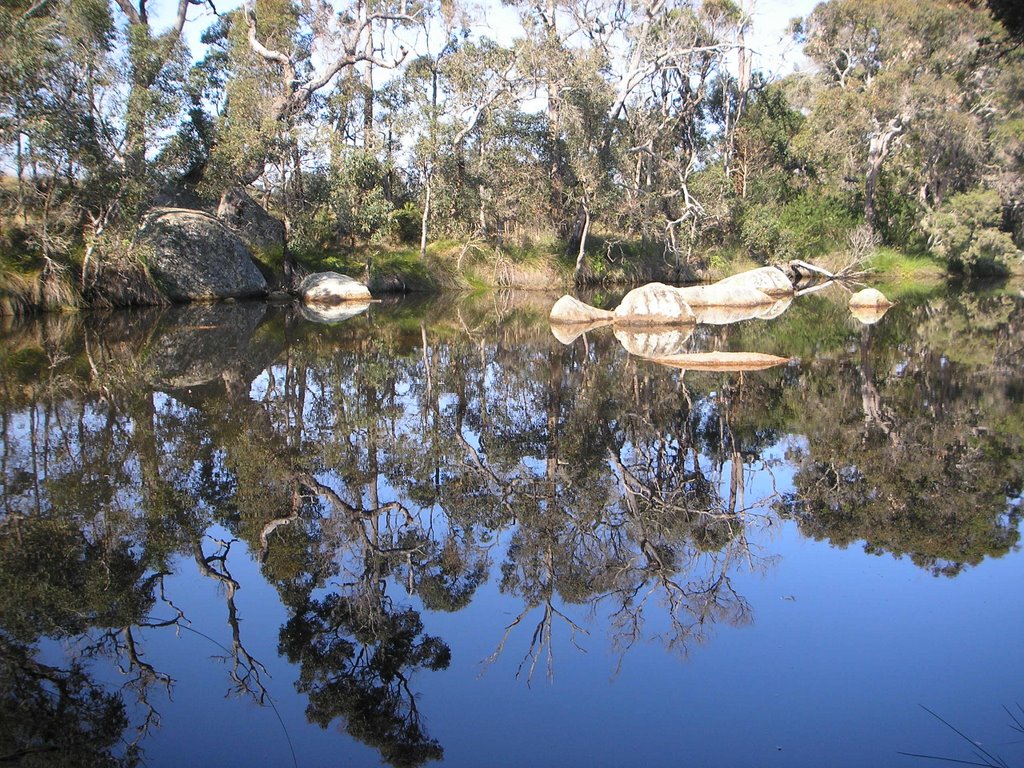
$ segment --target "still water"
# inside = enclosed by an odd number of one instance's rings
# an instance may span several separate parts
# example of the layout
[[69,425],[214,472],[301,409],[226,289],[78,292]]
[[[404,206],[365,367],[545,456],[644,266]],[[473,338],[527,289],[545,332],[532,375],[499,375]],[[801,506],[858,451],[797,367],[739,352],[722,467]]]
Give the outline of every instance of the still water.
[[[29,765],[522,766],[915,766],[934,762],[911,754],[1024,765],[1024,608],[1020,527],[1024,464],[1024,298],[1006,291],[909,296],[871,325],[851,317],[841,292],[801,297],[775,318],[705,325],[667,339],[627,338],[606,328],[555,337],[545,318],[554,296],[386,302],[336,324],[317,323],[290,307],[242,304],[10,322],[0,335],[0,758]],[[684,352],[759,352],[791,359],[767,370],[684,370],[630,354],[660,343]]]

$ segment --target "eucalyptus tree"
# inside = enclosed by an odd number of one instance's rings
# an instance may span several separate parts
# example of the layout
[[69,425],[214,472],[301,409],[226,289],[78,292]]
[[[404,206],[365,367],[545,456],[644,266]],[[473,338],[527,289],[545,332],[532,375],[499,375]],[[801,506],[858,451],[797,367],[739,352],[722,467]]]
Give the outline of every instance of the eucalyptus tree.
[[611,32],[600,26],[601,34],[592,37],[609,62],[626,62],[608,82],[612,92],[602,146],[613,150],[620,163],[615,180],[628,202],[626,209],[635,212],[634,225],[644,231],[651,221],[658,221],[667,252],[678,253],[682,247],[680,232],[685,228],[692,230],[704,211],[704,203],[691,192],[690,180],[695,171],[710,159],[706,110],[713,78],[724,70],[725,55],[738,46],[726,33],[740,13],[731,2],[706,3],[697,10],[687,3],[655,0],[633,7],[630,14],[614,16]]
[[395,3],[359,2],[337,13],[327,1],[297,4],[284,0],[263,0],[247,3],[229,17],[229,79],[227,105],[220,122],[220,135],[211,158],[215,170],[215,186],[247,186],[263,176],[268,161],[282,145],[297,157],[295,131],[310,119],[309,109],[315,97],[330,87],[339,74],[364,64],[392,68],[403,62],[408,49],[393,38],[397,26],[418,23],[423,14],[424,5],[404,0]]
[[[837,160],[833,179],[863,179],[863,211],[868,225],[880,224],[879,197],[883,172],[898,154],[906,156],[899,169],[906,174],[908,190],[926,210],[940,205],[947,195],[969,188],[980,180],[989,154],[989,133],[993,125],[1011,116],[997,109],[993,95],[1005,66],[1019,67],[1013,57],[1000,59],[1005,33],[985,8],[964,4],[832,0],[819,6],[796,29],[808,55],[819,65],[822,87],[807,125],[809,145],[827,149]],[[832,146],[814,139],[823,135]]]
[[[4,143],[12,149],[17,188],[17,205],[24,224],[28,225],[27,207],[42,213],[39,248],[45,255],[66,250],[68,243],[60,241],[81,215],[75,204],[84,198],[98,199],[108,192],[109,176],[116,172],[117,116],[104,107],[117,80],[111,56],[115,43],[114,23],[104,0],[88,0],[84,2],[14,3],[0,10],[0,114]],[[85,179],[96,185],[94,189],[78,188]],[[66,221],[60,221],[60,206],[65,208]],[[69,187],[79,194],[65,195]],[[30,171],[33,184],[25,183]]]
[[181,40],[189,9],[194,6],[207,6],[215,12],[215,8],[210,0],[178,0],[174,19],[166,30],[157,33],[152,27],[150,0],[114,0],[128,22],[125,34],[127,46],[127,79],[129,87],[125,111],[123,159],[128,173],[132,178],[143,178],[145,174],[146,155],[155,133],[163,127],[167,120],[176,118],[181,106],[177,99],[187,66],[187,52]]
[[492,166],[488,158],[490,131],[494,117],[505,109],[516,109],[521,96],[522,77],[516,52],[485,38],[475,42],[450,30],[445,43],[437,53],[417,57],[406,70],[398,85],[402,94],[401,111],[394,120],[412,142],[412,160],[421,191],[420,255],[425,255],[431,215],[440,211],[439,223],[448,233],[465,236],[486,230],[488,214],[486,204],[488,188],[501,185],[500,175],[509,168]]

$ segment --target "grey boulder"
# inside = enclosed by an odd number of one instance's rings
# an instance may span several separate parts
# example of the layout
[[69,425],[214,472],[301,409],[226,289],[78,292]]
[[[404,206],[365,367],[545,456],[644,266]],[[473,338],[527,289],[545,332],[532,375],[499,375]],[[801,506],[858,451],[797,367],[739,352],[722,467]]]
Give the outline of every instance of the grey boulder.
[[249,250],[239,237],[213,216],[199,210],[164,208],[152,210],[144,216],[138,239],[149,247],[148,264],[152,276],[163,293],[173,302],[208,301],[230,298],[245,298],[266,295],[267,283],[253,262]]

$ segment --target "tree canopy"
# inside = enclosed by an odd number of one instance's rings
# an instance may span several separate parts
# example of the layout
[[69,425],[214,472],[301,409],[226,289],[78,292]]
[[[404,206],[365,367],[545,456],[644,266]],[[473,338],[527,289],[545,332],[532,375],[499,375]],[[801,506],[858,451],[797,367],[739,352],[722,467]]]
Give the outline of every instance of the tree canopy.
[[[1021,261],[1024,64],[1013,3],[827,0],[791,28],[813,68],[780,77],[758,70],[749,42],[753,5],[725,0],[559,1],[507,5],[519,25],[497,40],[480,31],[479,10],[468,4],[425,0],[248,0],[229,12],[198,0],[164,1],[167,28],[153,27],[154,0],[21,1],[0,8],[0,139],[5,267],[77,270],[84,287],[96,260],[112,259],[143,208],[167,201],[214,209],[224,196],[243,189],[286,222],[292,255],[311,264],[370,243],[417,243],[423,260],[429,242],[443,237],[499,249],[541,243],[564,258],[578,281],[600,279],[612,265],[657,261],[679,270],[707,261],[709,252],[766,260],[844,250],[853,231],[868,226],[874,239],[905,250],[932,250],[960,271],[1007,268]],[[201,29],[204,51],[187,50]]]

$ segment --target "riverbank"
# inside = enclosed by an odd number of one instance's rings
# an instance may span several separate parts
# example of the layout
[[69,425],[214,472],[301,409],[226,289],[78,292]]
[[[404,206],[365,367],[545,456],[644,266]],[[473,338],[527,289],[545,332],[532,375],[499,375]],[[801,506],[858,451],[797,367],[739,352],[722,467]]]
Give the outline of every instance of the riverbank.
[[[348,253],[324,253],[298,259],[300,272],[332,270],[348,274],[366,283],[374,295],[405,293],[468,292],[502,289],[569,292],[576,288],[596,290],[629,287],[650,282],[685,284],[714,281],[762,264],[744,254],[710,254],[687,265],[633,245],[598,241],[577,275],[575,260],[565,257],[555,243],[539,243],[516,247],[500,247],[478,242],[439,241],[429,245],[423,258],[416,247],[365,246]],[[0,262],[0,315],[11,315],[174,303],[159,287],[142,259],[125,259],[122,254],[117,260],[101,261],[97,271],[104,285],[83,291],[70,270],[51,261],[36,262],[7,257]],[[888,248],[880,248],[863,261],[871,283],[884,288],[888,295],[927,292],[936,284],[955,277],[940,260],[924,255],[910,255]],[[833,272],[850,262],[849,254],[834,253],[815,261]],[[1018,266],[1008,277],[1024,278],[1024,270]]]

